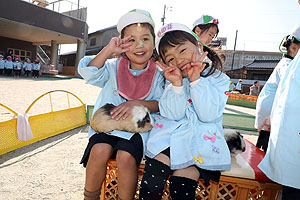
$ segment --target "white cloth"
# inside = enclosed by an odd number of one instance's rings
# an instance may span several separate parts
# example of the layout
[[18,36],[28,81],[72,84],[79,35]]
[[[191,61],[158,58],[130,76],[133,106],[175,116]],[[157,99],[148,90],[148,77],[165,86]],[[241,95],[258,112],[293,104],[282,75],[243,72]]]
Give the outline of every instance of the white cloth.
[[280,81],[284,76],[289,65],[292,60],[290,58],[284,57],[281,60],[274,69],[272,73],[261,91],[257,100],[256,107],[256,115],[254,127],[258,128],[265,118],[267,117],[271,114],[271,110],[273,105],[274,98]]
[[270,117],[271,123],[271,130],[268,148],[265,157],[258,166],[271,180],[283,185],[295,188],[300,189],[300,175],[299,171],[300,167],[300,117],[300,106],[299,102],[300,94],[300,50],[297,55],[288,67],[284,76],[279,83],[275,96]]
[[22,114],[18,114],[17,119],[17,129],[18,139],[21,140],[26,141],[32,138],[33,138],[33,136],[31,128],[29,123],[27,114],[25,112],[22,116]]

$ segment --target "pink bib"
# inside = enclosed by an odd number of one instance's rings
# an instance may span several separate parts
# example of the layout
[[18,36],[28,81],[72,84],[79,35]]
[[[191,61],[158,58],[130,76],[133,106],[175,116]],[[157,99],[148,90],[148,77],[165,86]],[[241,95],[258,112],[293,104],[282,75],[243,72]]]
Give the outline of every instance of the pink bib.
[[157,69],[156,65],[153,59],[150,59],[145,70],[139,75],[137,76],[133,75],[130,71],[129,60],[125,58],[121,57],[118,65],[117,74],[118,93],[128,100],[132,100],[137,99],[142,100],[146,98],[149,94],[152,88],[155,77],[155,76]]

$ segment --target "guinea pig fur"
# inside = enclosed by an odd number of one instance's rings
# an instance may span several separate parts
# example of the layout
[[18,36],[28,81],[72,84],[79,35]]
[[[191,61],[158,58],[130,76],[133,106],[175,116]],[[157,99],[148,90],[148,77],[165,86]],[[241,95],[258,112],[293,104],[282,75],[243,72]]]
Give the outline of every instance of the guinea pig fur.
[[154,123],[149,111],[146,107],[142,106],[134,106],[130,115],[125,119],[116,120],[112,119],[110,113],[116,106],[112,104],[105,104],[105,105],[98,109],[93,115],[90,124],[93,129],[97,132],[109,132],[113,130],[117,130],[135,133],[146,132],[152,129]]
[[224,131],[224,136],[231,154],[234,155],[236,155],[240,153],[245,151],[246,147],[245,142],[243,139],[243,136],[239,133],[241,132],[228,130],[226,131]]

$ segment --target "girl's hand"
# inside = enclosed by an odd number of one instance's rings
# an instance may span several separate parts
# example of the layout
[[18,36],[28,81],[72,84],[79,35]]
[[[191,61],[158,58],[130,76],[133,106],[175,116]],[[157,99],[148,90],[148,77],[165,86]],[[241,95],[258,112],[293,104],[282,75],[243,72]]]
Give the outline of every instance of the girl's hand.
[[174,86],[182,86],[182,75],[179,68],[171,64],[169,64],[169,66],[161,62],[158,62],[157,60],[156,64],[158,64],[160,68],[164,71],[164,75],[166,79],[170,81]]
[[118,37],[116,37],[112,38],[108,45],[105,47],[110,50],[111,53],[112,51],[112,54],[119,54],[123,53],[127,51],[129,51],[129,47],[132,46],[132,43],[127,42],[131,39],[132,36],[128,36],[122,39]]
[[199,79],[200,77],[201,72],[204,70],[206,64],[202,62],[205,58],[208,53],[206,52],[203,53],[201,57],[197,60],[196,59],[196,49],[193,53],[192,57],[192,61],[190,65],[187,65],[188,75],[191,82],[192,82]]
[[128,101],[123,103],[113,109],[110,114],[111,114],[111,118],[115,120],[123,120],[127,118],[130,114],[134,106],[138,105],[142,105],[137,102],[139,101],[134,100],[130,100]]
[[271,129],[270,116],[266,117],[260,125],[257,131],[259,132],[264,128],[265,131],[270,131]]

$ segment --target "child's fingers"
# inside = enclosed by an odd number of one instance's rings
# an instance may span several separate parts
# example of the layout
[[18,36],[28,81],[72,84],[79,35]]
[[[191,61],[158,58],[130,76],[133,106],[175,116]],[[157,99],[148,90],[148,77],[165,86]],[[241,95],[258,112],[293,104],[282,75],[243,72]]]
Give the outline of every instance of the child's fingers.
[[192,55],[192,59],[191,59],[193,63],[196,62],[196,51],[195,49]]
[[202,62],[205,58],[207,56],[208,52],[204,52],[199,59],[198,62]]
[[115,107],[111,113],[111,118],[115,120],[117,120],[121,119],[128,110],[127,108],[121,107],[120,108],[116,107],[116,109]]
[[127,48],[133,45],[132,43],[124,43],[126,44],[121,44],[120,47],[123,48]]
[[160,69],[161,68],[164,72],[168,66],[166,64],[156,61],[156,64],[159,65]]
[[131,35],[126,37],[122,39],[121,40],[121,44],[124,44],[128,42],[132,37]]

